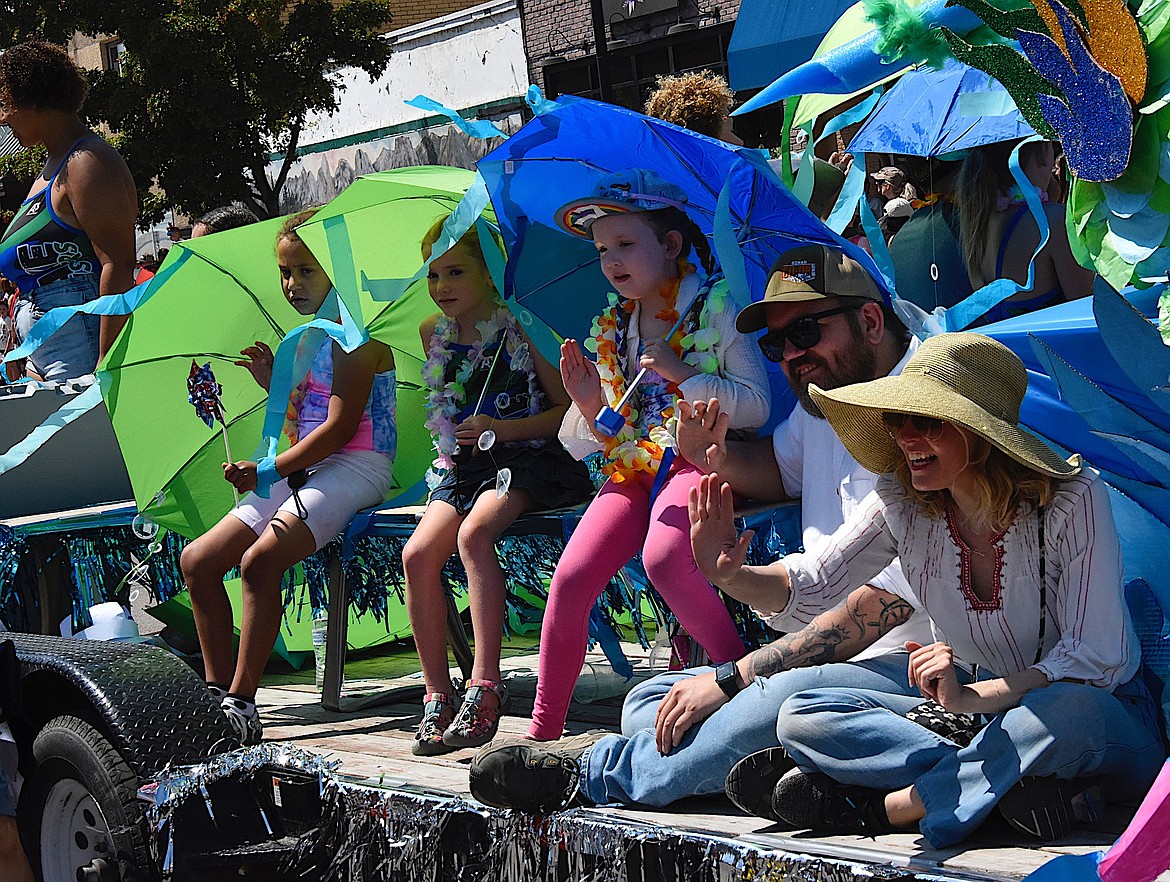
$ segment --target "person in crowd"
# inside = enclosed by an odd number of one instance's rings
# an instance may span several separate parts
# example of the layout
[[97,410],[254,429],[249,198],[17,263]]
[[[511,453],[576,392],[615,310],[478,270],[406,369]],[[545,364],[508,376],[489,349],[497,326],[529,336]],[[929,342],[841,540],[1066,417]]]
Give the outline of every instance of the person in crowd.
[[[505,529],[525,511],[574,505],[585,500],[594,489],[586,467],[570,457],[555,437],[569,402],[559,373],[538,351],[494,287],[475,229],[429,264],[428,291],[441,312],[426,319],[419,328],[427,359],[422,375],[427,385],[428,422],[437,452],[435,481],[422,519],[403,550],[408,612],[426,687],[423,716],[411,748],[416,755],[432,755],[488,743],[496,734],[500,715],[508,708],[508,694],[499,670],[507,585],[494,545]],[[446,636],[447,608],[441,570],[456,550],[467,573],[475,649],[473,668],[458,713],[449,673]],[[422,240],[423,256],[429,260],[446,218],[435,223]],[[511,480],[500,485],[505,470]]]
[[645,105],[645,115],[665,120],[679,126],[737,146],[743,146],[743,141],[734,133],[731,112],[735,96],[724,78],[709,70],[700,70],[678,75],[659,76],[657,86]]
[[753,789],[767,793],[766,814],[803,830],[873,834],[917,828],[935,849],[959,843],[996,809],[1014,828],[1045,840],[1061,838],[1076,821],[1096,812],[1078,776],[1105,775],[1111,795],[1124,800],[1144,793],[1166,760],[1154,703],[1139,673],[1140,648],[1124,597],[1119,543],[1104,482],[1075,455],[1067,460],[1018,425],[1018,415],[1029,380],[1023,363],[1003,344],[976,333],[939,334],[923,342],[900,375],[830,390],[809,386],[810,395],[857,462],[881,476],[874,490],[826,542],[764,567],[745,566],[746,536],[735,536],[730,488],[716,475],[705,476],[691,496],[692,540],[700,570],[729,593],[763,610],[830,601],[863,584],[899,557],[908,588],[888,594],[888,602],[907,601],[927,612],[936,638],[927,644],[909,643],[908,678],[918,695],[859,684],[814,687],[786,698],[776,728],[785,752],[770,751],[767,774],[752,776]]
[[192,225],[191,238],[197,238],[214,233],[249,225],[259,221],[254,212],[241,202],[236,201],[212,209],[200,216]]
[[[184,548],[180,566],[190,595],[209,687],[243,743],[258,743],[263,729],[255,708],[255,694],[279,630],[284,609],[279,585],[284,572],[336,536],[359,510],[384,501],[390,489],[396,444],[394,360],[390,348],[374,339],[347,353],[327,336],[291,399],[296,414],[287,426],[292,446],[275,457],[223,464],[224,476],[239,492],[252,491],[207,533]],[[299,314],[339,321],[339,311],[331,281],[295,230],[313,215],[307,210],[287,219],[276,240],[276,256],[285,297]],[[223,576],[236,565],[241,569],[244,607],[237,660],[232,659],[233,631],[231,606],[223,584]],[[264,389],[269,387],[274,359],[271,348],[259,341],[243,350],[241,362]]]
[[[1036,248],[1040,241],[1040,231],[1007,164],[1015,143],[1008,142],[972,148],[964,159],[955,187],[964,260],[972,285],[975,290],[1003,277],[1025,285]],[[1049,239],[1034,261],[1035,278],[1031,290],[1016,293],[986,313],[977,324],[985,324],[1091,294],[1095,273],[1079,265],[1072,254],[1065,223],[1065,206],[1047,203],[1047,191],[1056,161],[1052,141],[1022,143],[1019,150],[1019,166],[1041,199],[1049,228]]]
[[879,224],[888,242],[894,236],[913,214],[913,201],[919,199],[917,190],[909,181],[905,172],[896,166],[887,166],[872,174],[881,206],[881,211],[875,211]]
[[890,242],[889,249],[895,273],[897,295],[930,313],[937,307],[950,307],[969,296],[974,291],[964,260],[959,229],[959,214],[955,202],[955,180],[959,170],[958,162],[937,163],[930,177],[932,189]]
[[[887,604],[875,585],[895,589],[905,581],[897,565],[893,565],[831,612],[811,604],[795,605],[767,622],[789,634],[741,658],[734,666],[704,667],[663,674],[635,686],[624,703],[620,735],[578,737],[545,744],[494,744],[477,755],[471,769],[471,792],[483,803],[533,810],[552,810],[578,797],[593,803],[638,803],[661,806],[686,797],[718,793],[737,760],[777,744],[774,721],[786,696],[818,684],[865,685],[886,689],[906,688],[904,641],[930,639],[926,622],[902,599]],[[801,405],[768,437],[741,439],[728,436],[729,419],[718,401],[680,402],[678,441],[681,454],[702,474],[717,470],[742,497],[773,502],[800,499],[804,546],[811,548],[833,533],[872,490],[876,476],[853,461],[807,393],[810,382],[829,388],[898,373],[917,345],[883,299],[882,292],[862,266],[838,249],[802,245],[781,255],[771,272],[763,300],[745,307],[735,325],[743,336],[767,329],[758,344],[767,358],[780,364]],[[907,623],[872,646],[849,667],[840,664],[878,620]]]
[[[695,568],[690,553],[682,501],[701,473],[675,456],[673,433],[679,399],[718,397],[728,411],[732,428],[755,428],[766,421],[769,410],[768,380],[758,350],[733,331],[734,301],[726,282],[717,275],[707,239],[685,212],[686,194],[648,169],[630,169],[603,177],[593,194],[570,202],[557,211],[557,222],[570,234],[593,239],[603,272],[616,291],[610,306],[595,321],[589,348],[597,353],[597,363],[586,357],[577,339],[566,339],[561,350],[561,374],[572,401],[559,436],[576,459],[602,451],[608,480],[582,517],[555,569],[542,629],[537,692],[529,737],[541,741],[561,737],[572,690],[585,657],[589,611],[613,575],[640,549],[646,573],[687,632],[717,662],[736,660],[744,646],[724,602]],[[617,421],[604,432],[596,421],[603,411]],[[693,248],[704,270],[701,274],[689,260]],[[631,398],[621,402],[629,384],[634,386]]]
[[[0,57],[0,123],[8,125],[23,147],[44,146],[49,154],[43,170],[33,182],[28,197],[0,240],[0,271],[22,291],[15,316],[17,337],[22,341],[42,314],[55,307],[84,305],[102,295],[123,293],[134,285],[136,190],[130,171],[115,149],[82,122],[79,113],[87,93],[87,80],[62,47],[32,40],[9,48]],[[37,379],[63,380],[91,373],[127,320],[126,316],[74,316],[29,357],[26,372]]]
[[137,260],[134,273],[134,283],[137,285],[150,280],[155,274],[155,270],[151,267],[156,265],[153,255],[148,253],[143,255]]

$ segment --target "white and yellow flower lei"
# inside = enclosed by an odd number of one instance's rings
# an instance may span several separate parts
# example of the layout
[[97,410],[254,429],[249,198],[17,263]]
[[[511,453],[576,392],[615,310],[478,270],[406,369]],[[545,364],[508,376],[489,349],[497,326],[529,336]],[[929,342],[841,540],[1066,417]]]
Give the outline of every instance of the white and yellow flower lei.
[[[616,437],[604,441],[604,453],[607,463],[601,471],[618,484],[634,477],[640,472],[655,476],[666,447],[672,446],[677,416],[676,406],[680,391],[676,383],[668,383],[668,388],[676,402],[662,411],[660,423],[651,426],[644,438],[636,428],[640,415],[634,405],[639,398],[636,392],[621,411],[626,421]],[[619,332],[619,309],[629,315],[635,306],[632,301],[620,302],[616,293],[609,293],[609,308],[595,318],[586,348],[595,353],[604,396],[613,408],[627,390],[621,349],[624,343]],[[712,316],[724,310],[727,293],[726,287],[713,278],[704,282],[706,298],[701,308],[696,329],[688,333],[681,327],[668,342],[682,361],[704,373],[716,373],[720,364],[715,349],[720,340],[720,333],[712,324]],[[660,316],[671,322],[677,321],[678,313],[673,310]]]
[[427,475],[428,486],[433,488],[441,478],[441,473],[454,465],[453,457],[459,446],[455,437],[455,418],[465,401],[467,383],[477,370],[488,371],[494,357],[485,355],[485,348],[499,338],[501,328],[504,332],[503,343],[510,361],[507,371],[525,373],[529,394],[529,415],[540,413],[543,396],[529,347],[520,331],[519,323],[509,310],[501,306],[495,310],[489,319],[475,323],[480,338],[471,346],[464,362],[449,383],[445,381],[446,369],[454,354],[452,347],[458,336],[460,328],[457,321],[444,315],[438,317],[428,347],[428,357],[420,374],[428,390],[425,404],[428,415],[425,425],[432,435],[434,448],[437,454]]

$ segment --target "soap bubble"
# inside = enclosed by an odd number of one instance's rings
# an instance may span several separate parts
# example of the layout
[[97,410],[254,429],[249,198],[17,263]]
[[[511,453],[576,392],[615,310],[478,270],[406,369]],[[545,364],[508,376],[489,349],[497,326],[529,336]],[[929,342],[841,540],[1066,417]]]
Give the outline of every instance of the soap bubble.
[[143,540],[149,540],[154,538],[158,531],[158,525],[153,520],[146,516],[140,514],[135,516],[131,524],[131,530],[136,537]]
[[506,467],[499,470],[497,474],[496,485],[496,494],[498,499],[504,497],[508,492],[510,488],[512,477],[511,469]]

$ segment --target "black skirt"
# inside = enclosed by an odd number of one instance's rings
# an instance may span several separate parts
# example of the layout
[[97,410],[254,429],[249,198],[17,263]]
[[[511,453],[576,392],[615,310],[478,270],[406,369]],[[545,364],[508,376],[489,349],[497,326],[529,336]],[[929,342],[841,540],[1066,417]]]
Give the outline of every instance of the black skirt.
[[468,513],[481,493],[495,490],[498,470],[506,467],[511,470],[511,489],[525,490],[532,496],[538,509],[552,509],[576,505],[587,501],[595,491],[586,464],[573,459],[558,441],[553,440],[538,448],[499,444],[487,452],[468,447],[461,447],[453,467],[447,470],[436,487],[430,493],[430,500],[445,502],[453,506],[461,516]]

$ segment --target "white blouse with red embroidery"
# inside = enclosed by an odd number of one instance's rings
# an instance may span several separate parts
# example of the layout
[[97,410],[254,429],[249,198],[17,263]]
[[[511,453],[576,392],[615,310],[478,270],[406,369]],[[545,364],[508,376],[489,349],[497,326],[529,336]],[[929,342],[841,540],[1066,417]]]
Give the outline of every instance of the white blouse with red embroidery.
[[873,577],[898,556],[908,585],[906,600],[929,615],[936,640],[950,644],[959,663],[982,668],[1002,677],[1036,666],[1052,681],[1074,679],[1110,690],[1132,678],[1140,662],[1140,648],[1123,596],[1120,549],[1106,488],[1096,473],[1086,468],[1086,473],[1062,482],[1044,512],[1047,623],[1040,661],[1034,665],[1040,636],[1039,523],[1037,511],[1023,511],[996,542],[995,587],[990,601],[980,601],[969,588],[970,554],[946,517],[929,518],[903,491],[892,476],[881,476],[874,491],[838,531],[810,551],[783,558],[793,585],[787,606],[813,604],[827,609]]

